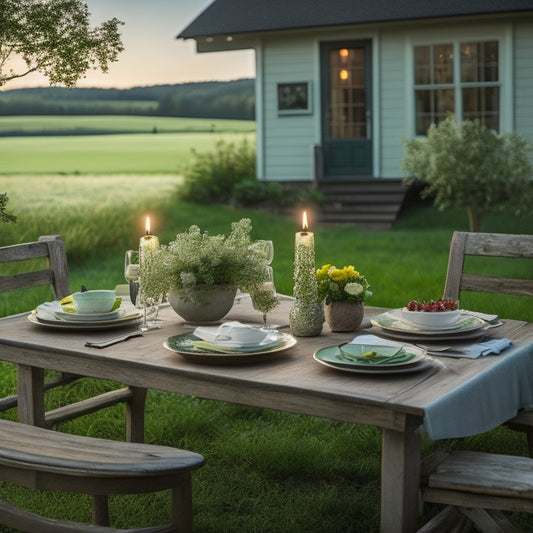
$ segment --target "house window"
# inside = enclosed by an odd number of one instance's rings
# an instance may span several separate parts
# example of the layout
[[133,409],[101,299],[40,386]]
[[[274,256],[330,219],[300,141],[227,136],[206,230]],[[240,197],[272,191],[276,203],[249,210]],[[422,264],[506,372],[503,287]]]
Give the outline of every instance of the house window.
[[497,41],[435,44],[424,46],[416,46],[414,50],[414,68],[416,128],[416,135],[425,135],[430,125],[435,124],[444,119],[447,113],[451,112],[462,119],[477,119],[491,129],[499,131],[500,113],[499,50]]

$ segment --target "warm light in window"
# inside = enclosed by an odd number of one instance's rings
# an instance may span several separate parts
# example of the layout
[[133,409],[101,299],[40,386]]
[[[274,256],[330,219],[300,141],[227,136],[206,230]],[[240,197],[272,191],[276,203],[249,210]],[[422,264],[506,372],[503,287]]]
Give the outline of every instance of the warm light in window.
[[342,69],[339,74],[340,79],[343,80],[347,80],[349,76],[348,70],[344,69]]
[[344,48],[339,50],[339,55],[342,57],[348,57],[349,53],[348,49]]

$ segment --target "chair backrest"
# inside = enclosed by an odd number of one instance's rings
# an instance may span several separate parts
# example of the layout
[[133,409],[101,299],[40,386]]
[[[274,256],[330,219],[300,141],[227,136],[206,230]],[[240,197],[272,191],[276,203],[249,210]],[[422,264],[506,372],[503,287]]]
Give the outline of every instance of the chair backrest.
[[443,297],[457,300],[462,290],[478,292],[499,293],[503,294],[533,296],[533,267],[529,279],[521,279],[482,275],[463,272],[465,256],[478,256],[516,258],[533,258],[533,235],[484,233],[454,232],[451,242],[446,281]]
[[0,264],[19,262],[42,258],[47,259],[47,268],[8,275],[0,276],[0,293],[7,292],[19,289],[35,287],[45,285],[51,285],[55,295],[59,299],[71,294],[71,290],[68,279],[68,269],[65,248],[60,236],[53,235],[51,236],[41,236],[38,241],[0,247]]

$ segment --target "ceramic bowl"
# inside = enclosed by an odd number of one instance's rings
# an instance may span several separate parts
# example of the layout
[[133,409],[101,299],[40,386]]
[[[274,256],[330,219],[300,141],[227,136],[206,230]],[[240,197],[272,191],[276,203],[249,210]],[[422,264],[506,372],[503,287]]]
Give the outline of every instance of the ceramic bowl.
[[116,298],[116,294],[114,290],[91,290],[87,291],[74,293],[73,297],[77,310],[78,314],[105,313],[110,312],[114,305]]
[[401,311],[402,315],[402,319],[421,327],[430,328],[441,328],[453,325],[460,317],[460,310],[453,310],[437,312],[413,311],[408,310],[404,307]]

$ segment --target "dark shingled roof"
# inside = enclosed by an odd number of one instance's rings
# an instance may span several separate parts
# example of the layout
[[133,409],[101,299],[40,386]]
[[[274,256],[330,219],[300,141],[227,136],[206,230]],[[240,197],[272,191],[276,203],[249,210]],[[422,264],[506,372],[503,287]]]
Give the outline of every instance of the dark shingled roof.
[[236,34],[330,26],[349,25],[448,17],[508,13],[533,10],[533,0],[215,0],[179,34],[177,38],[193,38],[203,36]]

